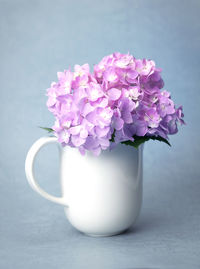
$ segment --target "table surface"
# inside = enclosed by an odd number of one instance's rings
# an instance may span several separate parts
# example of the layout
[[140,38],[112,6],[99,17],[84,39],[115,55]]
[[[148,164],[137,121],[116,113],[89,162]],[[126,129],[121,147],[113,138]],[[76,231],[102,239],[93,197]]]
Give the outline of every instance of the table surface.
[[[200,2],[195,0],[187,1],[161,1],[157,0],[147,1],[131,0],[107,1],[67,1],[63,0],[49,1],[1,0],[0,4],[1,62],[0,66],[1,82],[0,98],[1,132],[0,153],[0,268],[4,269],[85,268],[175,268],[188,269],[200,267],[200,176],[199,159],[200,155],[199,132],[200,93],[199,89],[200,33]],[[42,198],[31,189],[26,181],[24,173],[24,164],[26,153],[33,142],[45,133],[36,126],[52,126],[54,120],[45,106],[46,99],[45,90],[56,77],[56,72],[78,63],[82,64],[87,62],[91,65],[97,62],[105,55],[114,51],[129,52],[140,58],[144,57],[154,59],[158,66],[162,66],[165,86],[171,92],[176,103],[183,104],[187,123],[176,136],[170,138],[172,148],[158,142],[148,142],[144,149],[144,191],[142,211],[136,227],[121,235],[104,238],[94,238],[85,236],[74,229],[66,219],[63,208]],[[59,195],[58,157],[55,147],[51,145],[40,152],[36,165],[39,184],[50,193]]]

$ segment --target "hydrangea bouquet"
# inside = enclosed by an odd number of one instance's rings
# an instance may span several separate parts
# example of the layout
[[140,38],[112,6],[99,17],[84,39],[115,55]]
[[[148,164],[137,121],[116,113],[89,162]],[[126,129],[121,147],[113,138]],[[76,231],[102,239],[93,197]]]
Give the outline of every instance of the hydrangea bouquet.
[[114,54],[105,57],[95,66],[93,73],[90,72],[89,65],[85,64],[81,66],[75,65],[73,72],[69,69],[62,72],[57,72],[58,82],[53,82],[47,92],[48,99],[47,104],[48,109],[55,117],[55,125],[51,128],[44,128],[55,135],[63,146],[67,145],[78,148],[82,155],[87,149],[97,155],[101,154],[101,150],[111,149],[119,143],[133,146],[137,148],[139,145],[150,139],[162,141],[170,145],[167,136],[178,132],[177,123],[184,124],[183,117],[182,106],[176,108],[168,91],[162,89],[164,85],[161,75],[161,69],[156,67],[154,61],[145,59],[137,59],[129,54],[112,53]]

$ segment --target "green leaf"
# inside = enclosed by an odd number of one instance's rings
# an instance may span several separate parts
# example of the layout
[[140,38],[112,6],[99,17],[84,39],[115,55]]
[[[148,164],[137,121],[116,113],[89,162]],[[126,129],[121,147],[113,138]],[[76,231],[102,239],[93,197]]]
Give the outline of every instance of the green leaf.
[[115,129],[110,140],[110,142],[114,142],[115,140],[114,141],[115,135]]
[[120,142],[123,144],[135,147],[136,148],[137,148],[142,144],[150,139],[150,137],[145,136],[141,137],[143,136],[139,137],[141,136],[134,136],[133,139],[134,137],[134,141],[131,141],[131,140]]
[[137,148],[142,144],[149,140],[155,140],[166,143],[167,144],[170,146],[171,146],[169,142],[164,138],[160,136],[135,136],[137,135],[133,136],[134,140],[135,141],[129,141],[131,140],[120,142],[123,144],[135,147],[136,148]]
[[40,127],[40,126],[38,127],[44,130],[49,132],[47,133],[51,133],[55,131],[51,128],[45,127]]
[[155,140],[166,143],[167,145],[171,146],[171,145],[168,140],[160,136],[154,136],[150,137],[150,139]]

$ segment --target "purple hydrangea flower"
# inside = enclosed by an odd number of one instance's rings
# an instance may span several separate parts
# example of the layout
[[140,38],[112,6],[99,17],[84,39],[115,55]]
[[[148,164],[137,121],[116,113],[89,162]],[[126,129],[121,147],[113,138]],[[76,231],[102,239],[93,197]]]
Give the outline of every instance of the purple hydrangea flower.
[[[52,128],[59,141],[63,146],[67,145],[78,148],[83,155],[86,150],[92,151],[95,155],[99,155],[101,151],[108,148],[112,148],[114,144],[129,140],[134,141],[134,136],[160,136],[168,140],[168,135],[177,133],[178,129],[177,123],[184,124],[183,117],[182,107],[176,108],[172,100],[169,92],[165,90],[160,90],[164,87],[164,83],[161,77],[161,69],[157,68],[154,61],[145,59],[137,59],[129,54],[114,53],[106,56],[94,67],[94,73],[90,72],[89,65],[85,64],[81,66],[75,65],[73,73],[70,69],[63,72],[57,72],[58,82],[53,82],[47,92],[48,99],[47,103],[48,109],[52,112],[55,117],[55,123]],[[113,133],[115,138],[113,143],[113,137]]]

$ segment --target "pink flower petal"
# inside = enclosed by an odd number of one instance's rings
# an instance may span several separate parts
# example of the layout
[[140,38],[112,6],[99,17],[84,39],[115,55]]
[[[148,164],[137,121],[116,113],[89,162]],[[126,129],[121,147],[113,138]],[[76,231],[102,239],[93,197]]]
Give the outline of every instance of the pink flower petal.
[[112,89],[108,90],[108,92],[107,92],[110,99],[114,101],[119,99],[121,95],[121,90],[114,88],[110,88]]
[[72,135],[71,137],[71,141],[75,147],[78,147],[85,143],[85,139],[82,138],[77,135]]

